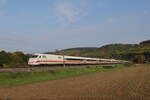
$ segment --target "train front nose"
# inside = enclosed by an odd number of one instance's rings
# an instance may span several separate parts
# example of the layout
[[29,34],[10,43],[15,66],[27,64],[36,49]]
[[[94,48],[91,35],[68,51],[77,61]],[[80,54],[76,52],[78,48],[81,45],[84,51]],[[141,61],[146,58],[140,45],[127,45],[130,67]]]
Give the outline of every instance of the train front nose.
[[37,60],[34,58],[29,58],[28,65],[37,65]]

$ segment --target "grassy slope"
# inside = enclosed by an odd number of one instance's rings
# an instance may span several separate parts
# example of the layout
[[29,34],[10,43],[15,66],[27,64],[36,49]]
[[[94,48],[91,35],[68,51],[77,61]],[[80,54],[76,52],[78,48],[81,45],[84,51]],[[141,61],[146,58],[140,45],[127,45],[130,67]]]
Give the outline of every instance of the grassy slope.
[[128,44],[110,44],[112,45],[107,45],[100,48],[99,47],[100,56],[108,56],[108,57],[112,55],[117,54],[123,51],[126,51],[132,48],[136,47],[136,45]]
[[120,54],[125,54],[132,53],[141,54],[146,52],[150,53],[150,46],[139,46],[137,47],[131,48],[126,51],[121,51]]
[[77,56],[90,56],[92,54],[93,56],[93,51],[94,53],[95,51],[94,56],[98,50],[98,48],[96,48],[92,47],[94,48],[90,47],[92,48],[84,47],[82,48],[73,48],[62,50],[56,53],[59,54],[64,55]]
[[114,54],[119,53],[123,51],[126,51],[134,47],[136,47],[136,45],[124,44],[110,44],[112,45],[108,45],[98,48],[74,48],[62,50],[57,52],[57,54],[61,54],[62,56],[62,54],[66,55],[77,56],[85,56],[89,57],[87,56],[92,57],[108,57]]
[[62,50],[57,52],[57,54],[65,55],[78,56],[94,57],[112,57],[114,55],[120,55],[133,54],[137,54],[150,53],[150,45],[143,45],[133,44],[135,45],[131,44],[109,44],[111,45],[106,45],[99,48],[74,48]]
[[4,87],[16,85],[20,85],[22,84],[38,82],[50,80],[54,80],[56,79],[69,77],[82,75],[87,74],[98,72],[102,72],[116,69],[124,68],[124,65],[117,65],[113,67],[99,67],[101,66],[92,67],[76,68],[65,69],[53,70],[48,71],[44,72],[31,72],[15,73],[0,73],[0,87]]

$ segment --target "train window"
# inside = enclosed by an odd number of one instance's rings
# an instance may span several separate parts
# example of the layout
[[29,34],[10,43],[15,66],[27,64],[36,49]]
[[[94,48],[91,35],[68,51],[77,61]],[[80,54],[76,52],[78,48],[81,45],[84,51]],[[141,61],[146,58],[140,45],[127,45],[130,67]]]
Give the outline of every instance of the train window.
[[38,57],[41,58],[41,56]]
[[76,60],[83,61],[85,59],[78,59],[70,58],[66,58],[66,60]]
[[46,56],[43,56],[43,58],[46,58]]
[[61,59],[61,56],[57,57],[60,59]]
[[30,58],[37,58],[38,56],[39,55],[34,55]]
[[96,61],[98,60],[88,59],[86,60],[89,61]]

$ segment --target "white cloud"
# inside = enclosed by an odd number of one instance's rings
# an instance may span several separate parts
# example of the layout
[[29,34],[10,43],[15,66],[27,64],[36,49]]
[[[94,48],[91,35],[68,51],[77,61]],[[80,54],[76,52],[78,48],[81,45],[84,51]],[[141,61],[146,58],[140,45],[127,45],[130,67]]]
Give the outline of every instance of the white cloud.
[[74,11],[76,10],[74,10],[72,5],[68,3],[60,3],[56,5],[56,9],[62,16],[63,14],[64,19],[65,17],[67,21],[68,20],[71,24],[72,23],[75,21],[75,17],[77,14],[78,13]]
[[87,2],[83,2],[82,0],[75,3],[77,4],[74,4],[74,2],[66,1],[62,0],[64,1],[60,1],[56,2],[55,6],[55,10],[57,14],[57,17],[61,20],[63,20],[63,22],[67,22],[72,23],[76,22],[76,21],[81,18],[78,18],[84,15],[86,11],[85,12],[85,7],[87,4]]

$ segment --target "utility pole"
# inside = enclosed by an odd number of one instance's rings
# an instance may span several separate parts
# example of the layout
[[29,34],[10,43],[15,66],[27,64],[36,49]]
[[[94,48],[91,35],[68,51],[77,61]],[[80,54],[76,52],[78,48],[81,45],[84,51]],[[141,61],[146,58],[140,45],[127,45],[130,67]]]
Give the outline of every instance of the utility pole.
[[63,54],[63,66],[65,69],[65,58]]

